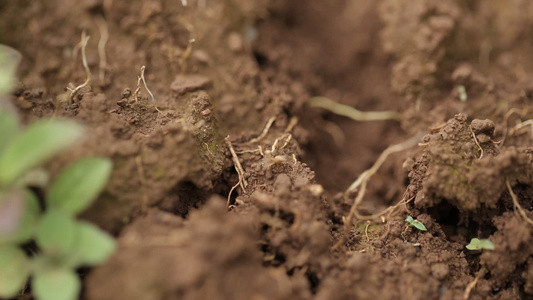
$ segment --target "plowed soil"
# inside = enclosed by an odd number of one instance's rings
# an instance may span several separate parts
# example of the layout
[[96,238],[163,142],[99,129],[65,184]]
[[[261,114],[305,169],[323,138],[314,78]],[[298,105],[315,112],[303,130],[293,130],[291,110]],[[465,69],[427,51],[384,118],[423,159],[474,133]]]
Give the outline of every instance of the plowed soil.
[[[110,181],[99,201],[81,216],[116,235],[119,249],[107,263],[81,273],[84,286],[82,300],[259,299],[533,299],[533,108],[533,2],[528,0],[289,0],[156,0],[138,1],[86,0],[0,1],[0,42],[21,51],[23,58],[18,74],[20,82],[11,100],[25,124],[44,117],[76,119],[87,127],[85,140],[45,166],[53,175],[79,157],[98,155],[112,158],[115,167]],[[365,111],[396,110],[402,120],[359,122],[308,105],[308,99],[318,95]],[[363,188],[345,194],[346,189],[388,148],[422,132],[424,137],[415,146],[390,156]],[[69,100],[69,89],[86,81],[79,41],[83,31],[90,36],[85,52],[91,75],[90,83]],[[472,238],[490,239],[495,250],[471,251],[464,248]],[[426,225],[428,231],[419,231],[403,221],[409,215]],[[30,287],[19,299],[32,299]],[[143,65],[146,85],[139,78]]]

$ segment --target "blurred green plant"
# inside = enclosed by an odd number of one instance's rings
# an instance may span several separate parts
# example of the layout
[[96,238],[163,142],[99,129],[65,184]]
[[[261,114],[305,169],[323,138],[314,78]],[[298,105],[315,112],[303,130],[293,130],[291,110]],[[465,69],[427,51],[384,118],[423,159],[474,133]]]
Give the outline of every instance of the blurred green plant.
[[473,238],[469,244],[465,247],[469,250],[494,250],[495,248],[493,244],[490,240],[487,239],[483,239]]
[[21,57],[20,53],[14,49],[4,45],[0,45],[0,95],[8,94],[11,90],[14,84],[15,76],[15,72]]
[[[92,224],[77,220],[76,215],[85,209],[94,201],[105,186],[112,170],[112,164],[109,159],[93,157],[82,159],[70,165],[49,186],[47,173],[36,168],[80,139],[83,133],[83,128],[75,122],[63,120],[41,120],[31,124],[22,130],[13,111],[6,106],[6,101],[0,101],[0,298],[12,298],[23,290],[30,275],[33,294],[37,300],[73,300],[78,298],[81,285],[79,278],[75,271],[79,266],[92,266],[102,263],[111,255],[115,248],[115,243],[112,237]],[[16,51],[0,45],[0,99],[5,97],[11,90],[16,67],[9,64],[6,52]],[[28,187],[35,186],[48,190],[44,199],[44,211],[36,195]],[[34,240],[40,251],[29,256],[21,245]]]
[[427,231],[427,229],[424,224],[410,216],[408,216],[405,220],[409,225],[415,228],[416,228],[421,231]]

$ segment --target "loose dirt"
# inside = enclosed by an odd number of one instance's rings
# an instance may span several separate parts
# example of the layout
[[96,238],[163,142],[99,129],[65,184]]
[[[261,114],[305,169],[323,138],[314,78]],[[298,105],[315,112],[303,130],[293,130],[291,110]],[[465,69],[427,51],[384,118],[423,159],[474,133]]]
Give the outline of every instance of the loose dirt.
[[[21,51],[20,83],[11,99],[25,124],[44,117],[73,118],[86,125],[86,139],[45,166],[53,176],[69,163],[83,156],[96,155],[112,158],[115,167],[110,182],[98,200],[82,217],[113,233],[118,239],[118,250],[106,264],[81,272],[84,285],[82,300],[231,299],[526,299],[533,297],[533,219],[532,76],[533,1],[317,0],[225,0],[75,1],[53,0],[49,1],[8,1],[0,4],[0,42]],[[306,105],[312,96],[322,96],[364,111],[394,110],[402,114],[401,120],[358,122]],[[400,143],[421,132],[425,135],[416,146],[390,156],[362,190],[343,193],[370,166],[388,146]],[[69,101],[70,90],[86,80],[79,43],[83,32],[90,36],[85,52],[93,80]],[[494,251],[469,251],[465,247],[473,237],[491,239]],[[409,215],[426,225],[428,231],[419,231],[403,221]],[[345,228],[354,200],[361,197],[350,225]],[[30,288],[18,299],[31,299]],[[139,79],[143,65],[146,85]]]

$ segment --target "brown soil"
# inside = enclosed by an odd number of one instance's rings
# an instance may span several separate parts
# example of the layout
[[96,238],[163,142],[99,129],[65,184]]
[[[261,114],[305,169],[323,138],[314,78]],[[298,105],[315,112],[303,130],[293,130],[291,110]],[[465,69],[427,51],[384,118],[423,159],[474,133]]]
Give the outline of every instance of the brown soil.
[[[87,125],[86,139],[46,166],[52,174],[82,156],[99,155],[113,159],[115,166],[111,181],[95,205],[82,216],[118,236],[119,249],[108,262],[84,273],[84,300],[223,299],[533,299],[533,231],[527,218],[533,218],[533,128],[523,121],[532,119],[533,75],[533,2],[526,0],[408,0],[292,0],[190,0],[186,8],[178,0],[122,1],[103,0],[53,1],[8,1],[0,4],[0,42],[18,49],[24,57],[19,74],[21,83],[11,98],[25,123],[44,117],[71,117]],[[355,217],[348,233],[343,228],[357,193],[341,194],[365,170],[372,166],[384,148],[408,139],[421,130],[427,134],[417,147],[392,155],[370,181],[356,215],[374,215],[403,200],[392,212],[368,221]],[[402,113],[402,121],[357,122],[305,105],[308,98],[321,95],[362,110],[396,110]],[[79,85],[85,81],[78,45],[82,30],[91,36],[86,50],[93,81],[69,102],[68,84]],[[495,251],[467,251],[464,246],[474,237],[491,239]],[[429,229],[425,233],[409,227],[403,220],[410,214]],[[146,82],[154,98],[141,85],[140,98],[136,91],[141,66],[146,66]],[[107,44],[101,39],[106,27],[109,37]],[[238,161],[244,172],[239,185]],[[20,299],[32,297],[29,289]],[[99,50],[105,49],[106,64]]]

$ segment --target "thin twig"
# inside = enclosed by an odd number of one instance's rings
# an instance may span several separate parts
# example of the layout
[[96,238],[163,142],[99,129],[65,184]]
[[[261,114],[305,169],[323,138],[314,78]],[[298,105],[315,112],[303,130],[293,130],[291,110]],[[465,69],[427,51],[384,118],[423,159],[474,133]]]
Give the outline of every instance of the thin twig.
[[139,75],[138,78],[137,86],[133,94],[134,98],[134,101],[137,102],[138,102],[138,101],[140,97],[141,87],[140,82],[141,84],[141,78]]
[[403,151],[412,147],[418,144],[419,140],[421,139],[423,135],[422,133],[418,133],[418,134],[403,142],[402,143],[390,146],[382,152],[382,153],[371,168],[363,172],[353,184],[346,190],[345,195],[355,190],[359,186],[360,186],[362,182],[368,180],[368,178],[374,175],[388,157],[390,155],[394,153]]
[[187,73],[188,59],[192,52],[193,45],[196,40],[193,38],[191,39],[190,39],[187,47],[183,53],[182,54],[182,68],[181,75],[183,75]]
[[136,89],[134,93],[134,98],[136,103],[137,102],[140,94],[140,81],[142,81],[145,89],[148,93],[150,96],[150,102],[154,102],[154,106],[155,110],[169,120],[172,121],[172,119],[162,112],[155,104],[155,98],[154,96],[148,87],[145,79],[144,74],[146,67],[143,65],[140,70],[141,70],[141,74],[138,78],[137,88]]
[[298,119],[297,117],[293,116],[290,120],[290,121],[287,127],[284,132],[286,133],[290,133],[297,124],[299,120]]
[[147,86],[145,79],[144,74],[146,67],[143,65],[141,68],[141,75],[140,77],[142,81],[147,92],[149,93],[151,101],[154,102],[155,102],[155,99],[152,93]]
[[275,121],[277,118],[277,116],[270,117],[265,127],[262,132],[259,136],[248,141],[243,144],[250,144],[258,142],[264,138],[268,133],[272,125]]
[[235,188],[237,188],[240,184],[241,181],[239,179],[239,182],[238,182],[231,188],[227,198],[227,204],[228,208],[230,206],[231,196]]
[[371,224],[372,223],[368,222],[367,223],[365,227],[365,235],[367,239],[367,242],[370,242],[370,239],[368,235],[368,229]]
[[362,215],[356,210],[354,211],[354,215],[357,219],[362,220],[372,220],[380,217],[383,216],[388,213],[387,219],[391,216],[395,209],[396,209],[402,205],[407,203],[414,199],[414,197],[409,199],[403,198],[396,204],[392,206],[390,206],[384,210],[380,212],[370,215]]
[[477,276],[476,276],[474,280],[468,284],[463,295],[463,300],[468,300],[470,296],[471,291],[474,289],[480,277],[479,275]]
[[532,135],[532,139],[533,137],[533,119],[529,119],[514,126],[509,131],[509,135],[512,136],[516,133],[515,132],[527,126],[530,126],[530,132]]
[[480,160],[482,159],[484,155],[484,151],[480,144],[479,143],[475,134],[473,131],[471,126],[469,126],[469,129],[471,133],[475,143],[479,148],[481,153],[480,152],[480,157],[477,159]]
[[95,18],[95,22],[99,30],[100,34],[100,39],[98,45],[98,50],[100,59],[99,68],[99,76],[100,84],[104,85],[105,81],[105,72],[108,66],[107,63],[107,58],[105,48],[109,38],[109,34],[107,22],[103,17],[99,15]]
[[280,150],[284,149],[290,142],[292,138],[292,136],[293,135],[289,134],[288,135],[285,142],[279,149]]
[[232,156],[232,159],[239,178],[239,186],[240,184],[242,190],[245,191],[245,187],[246,189],[248,183],[244,177],[244,170],[241,164],[229,138],[229,136],[225,137],[225,142],[229,149]]
[[504,144],[508,134],[508,121],[511,115],[515,113],[519,114],[521,116],[523,115],[522,111],[521,111],[516,108],[512,108],[505,114],[504,118],[504,122],[505,130],[503,131],[504,135],[502,138],[500,146],[504,146],[502,145]]
[[507,187],[512,199],[515,208],[525,221],[532,225],[533,225],[533,220],[530,219],[527,215],[525,211],[520,205],[517,198],[516,194],[514,193],[512,189],[508,178],[506,178],[506,183]]
[[[341,246],[346,241],[348,232],[349,232],[352,225],[353,216],[366,218],[364,216],[360,216],[357,212],[358,207],[365,195],[367,184],[371,176],[372,176],[378,171],[381,166],[390,155],[397,152],[403,151],[416,145],[424,134],[420,133],[399,144],[393,145],[384,150],[370,169],[368,169],[361,174],[344,193],[344,197],[346,197],[352,192],[359,188],[359,192],[350,209],[349,213],[344,219],[344,233],[341,239],[330,249],[334,250]],[[376,216],[380,216],[392,209],[389,208]]]
[[85,87],[90,84],[91,78],[91,73],[87,63],[85,48],[90,38],[91,37],[86,35],[85,31],[83,31],[81,37],[81,43],[82,61],[86,74],[86,81],[82,84],[78,86],[73,89],[68,88],[71,92],[69,96],[69,99],[68,104],[70,105],[79,91],[81,89]]
[[314,97],[309,100],[310,106],[315,107],[319,107],[327,110],[336,114],[350,118],[357,121],[367,121],[390,120],[401,120],[401,114],[397,112],[393,111],[373,111],[365,112],[358,110],[353,107],[337,103],[328,98],[324,97]]
[[236,151],[236,154],[240,154],[253,153],[260,153],[262,152],[258,149],[254,149],[256,150],[246,150]]

